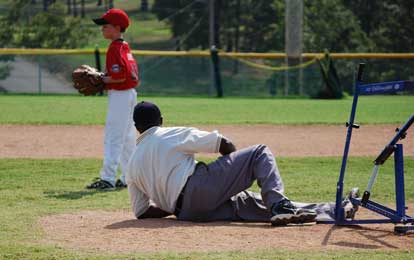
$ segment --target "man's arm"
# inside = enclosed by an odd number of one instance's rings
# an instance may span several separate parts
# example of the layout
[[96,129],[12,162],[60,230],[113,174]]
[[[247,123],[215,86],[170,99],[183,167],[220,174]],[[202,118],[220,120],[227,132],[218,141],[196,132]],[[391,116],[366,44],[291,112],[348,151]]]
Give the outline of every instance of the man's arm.
[[219,150],[220,154],[225,155],[229,154],[237,150],[236,149],[236,148],[232,142],[224,137],[222,137],[221,140],[220,146]]
[[128,184],[128,190],[132,207],[134,214],[138,219],[151,218],[160,218],[171,215],[171,213],[166,212],[160,209],[143,193],[139,190],[135,183],[131,182],[129,183]]
[[145,212],[141,215],[137,217],[138,219],[153,218],[161,218],[172,215],[172,214],[161,209],[156,207],[150,206],[146,212]]

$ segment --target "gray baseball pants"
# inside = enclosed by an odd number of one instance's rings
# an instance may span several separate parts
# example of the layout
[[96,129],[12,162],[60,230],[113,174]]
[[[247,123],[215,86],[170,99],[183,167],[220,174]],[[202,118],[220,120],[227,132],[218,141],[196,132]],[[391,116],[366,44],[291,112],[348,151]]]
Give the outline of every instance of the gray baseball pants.
[[[176,217],[180,220],[197,221],[215,221],[219,220],[242,221],[253,221],[268,222],[271,217],[270,209],[276,203],[287,197],[283,196],[284,186],[274,156],[266,145],[257,145],[251,147],[239,150],[225,156],[220,157],[215,161],[207,165],[203,163],[198,164],[193,174],[188,180],[184,189],[182,204],[179,215]],[[334,204],[330,203],[310,204],[298,203],[293,203],[297,206],[316,210],[318,214],[318,219],[330,219],[333,215]],[[261,190],[261,194],[246,190],[251,187],[256,179]]]

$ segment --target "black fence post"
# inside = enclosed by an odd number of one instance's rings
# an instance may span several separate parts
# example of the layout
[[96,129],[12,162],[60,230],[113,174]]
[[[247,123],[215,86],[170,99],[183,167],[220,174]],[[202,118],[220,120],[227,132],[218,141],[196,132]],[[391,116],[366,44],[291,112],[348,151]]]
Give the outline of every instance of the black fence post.
[[[100,52],[98,46],[96,46],[95,49],[94,53],[95,57],[95,61],[96,69],[99,71],[101,71],[101,67]],[[103,91],[102,89],[99,93],[100,97],[101,96],[103,95]]]
[[217,92],[217,97],[223,97],[223,91],[221,82],[221,78],[219,64],[219,60],[218,51],[215,46],[211,46],[210,52],[213,65],[214,84]]

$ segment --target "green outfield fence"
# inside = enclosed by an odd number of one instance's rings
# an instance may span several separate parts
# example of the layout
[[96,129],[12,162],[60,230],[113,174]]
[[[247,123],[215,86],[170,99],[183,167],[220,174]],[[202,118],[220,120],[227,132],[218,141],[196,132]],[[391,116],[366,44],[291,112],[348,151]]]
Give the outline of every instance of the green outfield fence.
[[[219,52],[220,62],[220,72],[224,96],[254,96],[258,97],[285,96],[311,96],[318,92],[324,85],[317,59],[322,58],[324,53],[303,53],[296,66],[285,67],[286,57],[285,53],[235,53]],[[105,51],[98,49],[68,50],[58,49],[9,49],[0,49],[0,93],[58,93],[67,94],[76,93],[71,85],[71,73],[74,68],[82,64],[97,66],[98,59],[104,68],[105,60]],[[156,95],[170,95],[185,96],[189,95],[212,96],[217,95],[211,80],[210,51],[146,51],[134,50],[133,53],[138,62],[140,70],[141,85],[138,90],[141,94]],[[351,93],[354,80],[354,70],[361,61],[367,64],[365,82],[404,80],[414,80],[414,53],[330,53],[340,78],[341,84],[345,91]]]

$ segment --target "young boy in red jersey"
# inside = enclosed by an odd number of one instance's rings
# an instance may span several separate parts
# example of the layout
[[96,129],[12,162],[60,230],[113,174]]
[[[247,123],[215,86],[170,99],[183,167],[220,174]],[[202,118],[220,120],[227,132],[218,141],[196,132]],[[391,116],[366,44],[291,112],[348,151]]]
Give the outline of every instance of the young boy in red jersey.
[[[122,39],[122,34],[128,27],[130,23],[128,16],[123,10],[114,8],[105,12],[101,18],[93,19],[94,23],[102,26],[102,33],[104,38],[110,40],[111,42],[106,55],[106,73],[104,78],[105,88],[108,92],[108,107],[105,127],[104,148],[104,160],[99,179],[86,187],[88,189],[97,189],[104,190],[126,187],[125,178],[126,167],[131,154],[135,146],[136,138],[136,132],[133,120],[133,114],[134,108],[137,103],[137,94],[134,88],[139,85],[138,68],[135,60],[131,53],[128,43]],[[121,167],[121,175],[120,179],[116,180],[118,165]]]

